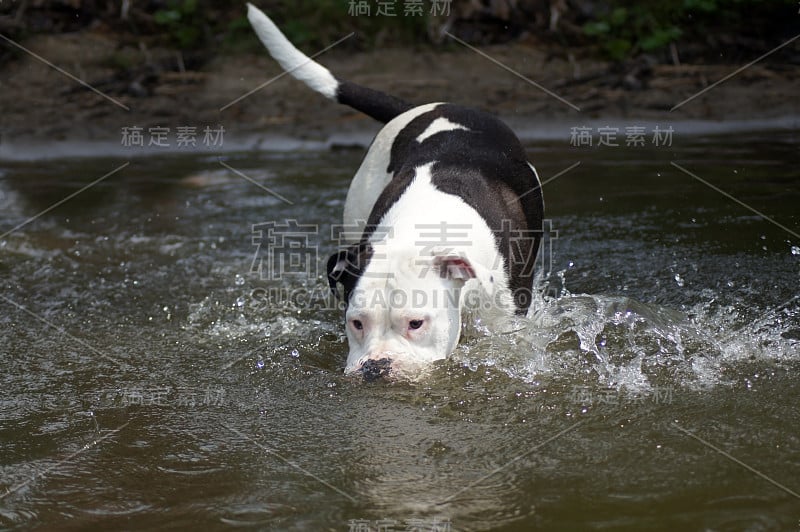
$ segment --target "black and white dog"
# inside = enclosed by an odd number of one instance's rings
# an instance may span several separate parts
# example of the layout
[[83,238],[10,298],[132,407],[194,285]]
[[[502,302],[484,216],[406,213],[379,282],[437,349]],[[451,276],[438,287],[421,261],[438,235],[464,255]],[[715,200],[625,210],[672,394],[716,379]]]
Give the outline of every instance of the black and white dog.
[[342,284],[346,303],[346,333],[350,344],[345,373],[362,373],[365,378],[412,375],[433,361],[445,358],[455,349],[461,334],[463,314],[489,328],[501,318],[526,313],[531,303],[534,266],[542,232],[543,204],[540,181],[516,135],[497,118],[484,112],[446,103],[415,106],[388,95],[334,77],[331,72],[296,49],[265,14],[248,3],[248,19],[273,58],[293,76],[326,97],[356,109],[385,124],[372,143],[349,188],[344,211],[344,226],[363,226],[361,236],[327,260],[327,274],[332,291]]

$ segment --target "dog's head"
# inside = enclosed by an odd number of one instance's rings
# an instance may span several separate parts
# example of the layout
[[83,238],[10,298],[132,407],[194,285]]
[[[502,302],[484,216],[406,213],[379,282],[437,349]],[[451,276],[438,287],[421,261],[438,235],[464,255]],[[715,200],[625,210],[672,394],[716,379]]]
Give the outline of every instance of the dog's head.
[[330,287],[336,294],[338,282],[344,286],[346,333],[350,344],[345,373],[362,374],[367,381],[383,377],[406,377],[414,375],[434,361],[446,358],[455,348],[460,337],[462,290],[466,282],[478,282],[489,292],[494,281],[489,271],[473,263],[466,257],[435,250],[423,255],[414,249],[387,251],[384,246],[362,242],[334,254],[328,261],[327,270]]

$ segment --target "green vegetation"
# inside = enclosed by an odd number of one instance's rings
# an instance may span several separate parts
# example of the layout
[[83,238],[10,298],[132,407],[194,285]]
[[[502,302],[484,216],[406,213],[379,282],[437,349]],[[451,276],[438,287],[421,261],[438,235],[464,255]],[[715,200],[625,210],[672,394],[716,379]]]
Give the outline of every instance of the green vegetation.
[[168,36],[174,44],[183,49],[199,44],[203,31],[204,20],[198,6],[197,0],[168,0],[166,8],[158,9],[154,14],[154,21],[165,29]]
[[[568,2],[569,7],[562,16],[579,27],[583,34],[559,33],[552,38],[564,46],[591,44],[603,57],[619,61],[642,53],[663,54],[672,42],[708,44],[718,38],[730,41],[738,38],[761,40],[783,34],[798,17],[796,0],[660,0],[656,2],[643,2],[635,0],[598,0],[588,3],[590,11],[582,11]],[[347,0],[297,0],[293,2],[275,0],[255,2],[273,17],[289,38],[301,48],[320,49],[354,31],[357,37],[345,43],[343,47],[367,49],[389,45],[403,46],[429,43],[427,32],[431,2],[424,0],[418,13],[406,15],[407,3],[403,0],[382,3],[393,5],[394,15],[378,12],[380,3],[373,0],[362,2]],[[184,48],[215,44],[224,52],[258,49],[245,16],[244,2],[239,3],[219,0],[162,0],[163,7],[154,13],[154,19],[168,44]],[[474,10],[468,19],[455,21],[453,32],[458,33],[459,28],[479,28],[490,35],[483,37],[484,42],[508,40],[509,26],[493,21],[485,10]],[[542,28],[535,28],[535,11],[523,10],[521,1],[518,9],[511,14],[514,29],[543,35]],[[547,18],[549,8],[543,3],[537,8],[541,17]],[[369,13],[353,11],[358,5],[369,6]],[[453,11],[458,2],[467,0],[452,0]]]
[[[395,16],[377,14],[378,3],[368,2],[371,13],[358,15],[353,12],[353,4],[348,0],[329,0],[305,1],[301,0],[294,2],[256,2],[273,17],[292,42],[301,47],[323,47],[351,32],[355,32],[359,39],[349,46],[373,47],[380,44],[393,43],[405,45],[426,40],[426,10],[415,16],[404,16],[404,3],[399,1],[394,4]],[[167,0],[164,7],[155,12],[153,19],[161,28],[168,43],[184,49],[208,43],[207,36],[219,36],[225,50],[237,50],[248,49],[255,41],[245,15],[245,2],[235,3],[207,0]]]
[[645,10],[640,6],[634,6],[629,8],[623,7],[614,8],[606,15],[601,17],[596,21],[587,22],[583,27],[584,33],[588,36],[596,38],[603,52],[610,58],[620,60],[638,51],[651,52],[660,49],[681,36],[682,31],[678,26],[667,21],[659,20],[650,10]]
[[267,4],[265,8],[291,41],[301,47],[321,48],[330,44],[351,32],[355,32],[358,38],[348,45],[368,48],[390,44],[407,45],[426,41],[426,8],[421,15],[404,16],[404,2],[398,0],[394,5],[394,14],[378,14],[378,3],[372,1],[363,3],[370,7],[369,13],[358,14],[354,10],[356,3],[349,0],[300,0],[295,2],[281,2],[272,7]]
[[[510,11],[493,12],[492,1],[451,0],[451,13],[462,18],[447,18],[447,14],[431,15],[432,0],[386,0],[251,0],[272,17],[299,48],[318,51],[354,31],[357,36],[342,44],[340,49],[371,49],[384,46],[439,46],[429,40],[428,25],[439,26],[447,20],[449,30],[469,42],[481,45],[506,42],[529,33],[558,47],[581,48],[618,62],[648,52],[666,61],[669,44],[678,43],[681,58],[735,61],[738,53],[750,58],[755,51],[764,51],[795,34],[799,17],[797,0],[660,0],[652,3],[633,0],[568,0],[555,33],[548,31],[550,2],[518,0]],[[50,2],[0,2],[0,32],[18,40],[30,34],[76,32],[97,23],[126,44],[176,48],[205,60],[215,54],[261,50],[247,22],[245,0],[153,0],[149,2],[130,2],[128,12],[121,14],[119,0],[54,0]],[[0,63],[17,52],[0,48]],[[130,58],[120,57],[121,65],[128,64]],[[389,6],[394,13],[384,12]]]
[[615,1],[613,7],[604,2],[597,2],[597,15],[591,20],[585,22],[582,27],[584,34],[599,47],[603,55],[611,59],[620,60],[643,52],[648,53],[658,52],[680,38],[685,38],[691,41],[704,41],[712,30],[723,34],[731,33],[739,37],[765,37],[764,32],[782,26],[781,14],[796,16],[796,2],[789,0],[663,0],[645,3],[632,0]]

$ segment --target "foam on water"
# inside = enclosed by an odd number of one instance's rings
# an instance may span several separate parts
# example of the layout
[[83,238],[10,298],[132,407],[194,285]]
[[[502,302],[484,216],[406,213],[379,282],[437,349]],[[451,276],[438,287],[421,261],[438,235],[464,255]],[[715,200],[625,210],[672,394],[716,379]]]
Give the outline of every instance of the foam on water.
[[[514,378],[533,383],[544,377],[578,379],[584,383],[646,393],[659,386],[680,386],[692,388],[729,384],[735,377],[735,364],[757,360],[764,362],[796,361],[800,356],[800,311],[788,302],[750,323],[735,326],[736,319],[725,325],[707,303],[698,305],[690,315],[662,306],[641,303],[632,298],[583,294],[566,294],[556,298],[539,297],[528,317],[514,319],[507,332],[488,334],[470,339],[459,347],[453,356],[453,360],[474,370],[482,366],[492,367]],[[728,313],[739,319],[739,312],[729,308]]]

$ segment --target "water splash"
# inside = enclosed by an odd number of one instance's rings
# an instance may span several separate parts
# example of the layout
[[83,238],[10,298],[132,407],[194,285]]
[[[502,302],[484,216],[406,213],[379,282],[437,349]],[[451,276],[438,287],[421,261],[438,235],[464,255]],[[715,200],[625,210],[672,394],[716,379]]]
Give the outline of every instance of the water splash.
[[578,380],[583,383],[647,393],[659,387],[683,386],[693,388],[730,383],[732,379],[726,370],[729,365],[756,357],[769,360],[796,360],[800,355],[800,311],[787,304],[751,323],[737,328],[720,327],[718,317],[707,310],[693,317],[672,309],[627,298],[584,294],[540,299],[527,318],[515,318],[507,333],[488,334],[459,347],[453,360],[474,370],[482,366],[490,367],[527,382],[534,382],[546,376]]

